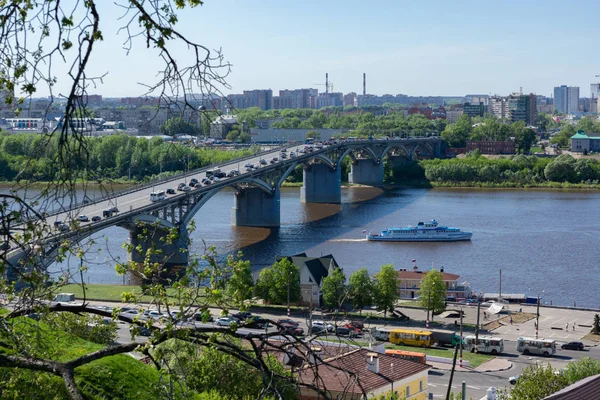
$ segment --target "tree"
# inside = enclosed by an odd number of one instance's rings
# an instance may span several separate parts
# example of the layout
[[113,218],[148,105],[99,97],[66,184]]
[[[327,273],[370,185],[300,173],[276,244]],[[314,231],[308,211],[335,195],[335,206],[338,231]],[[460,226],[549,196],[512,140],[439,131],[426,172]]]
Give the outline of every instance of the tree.
[[575,362],[568,363],[563,373],[570,385],[580,380],[591,376],[600,374],[600,360],[593,359],[588,357],[585,357]]
[[532,144],[534,143],[537,138],[537,136],[533,130],[529,128],[524,128],[522,129],[518,129],[514,132],[517,148],[520,153],[529,153],[531,149]]
[[447,142],[450,147],[466,147],[466,141],[468,140],[473,129],[471,120],[469,116],[464,113],[455,123],[447,126],[444,130],[441,135],[442,139]]
[[394,312],[395,304],[399,296],[398,291],[398,287],[399,283],[397,274],[392,265],[383,265],[380,271],[375,275],[374,288],[374,298],[377,309],[384,312],[384,316],[387,316],[387,312]]
[[254,281],[251,274],[250,265],[250,261],[241,261],[241,254],[239,253],[237,258],[230,254],[227,259],[227,264],[231,271],[231,275],[227,281],[227,293],[236,306],[243,308],[245,301],[250,299],[252,296],[254,285]]
[[432,314],[438,314],[444,311],[446,306],[446,289],[443,278],[443,273],[436,270],[429,270],[423,277],[419,294],[419,301],[422,307],[432,311]]
[[170,136],[174,136],[179,134],[194,135],[199,135],[199,129],[197,125],[189,122],[178,116],[179,117],[173,117],[168,119],[165,124],[161,126],[160,130],[162,134]]
[[373,283],[366,267],[352,273],[349,279],[349,296],[353,307],[361,313],[363,309],[373,303]]
[[346,285],[346,276],[340,268],[334,268],[334,270],[326,277],[323,280],[321,288],[321,292],[323,296],[324,305],[330,308],[334,308],[341,309],[343,304],[347,299],[348,291]]
[[549,363],[546,367],[539,365],[534,365],[529,367],[519,376],[514,387],[510,390],[500,390],[499,397],[500,400],[537,400],[542,399],[560,390],[569,385],[567,378],[562,374],[556,374],[555,370]]
[[300,280],[300,272],[298,267],[291,262],[289,258],[283,258],[272,265],[272,266],[261,271],[257,285],[257,295],[270,302],[277,304],[286,304],[288,296],[288,285],[289,283],[290,299],[291,303],[299,301],[301,297]]
[[320,134],[316,131],[315,130],[311,130],[306,133],[306,139],[318,139],[320,138]]
[[575,160],[572,156],[568,155],[560,155],[546,166],[544,170],[544,174],[546,178],[550,181],[559,182],[575,182],[577,177],[575,170]]
[[594,318],[593,325],[591,332],[593,334],[600,335],[600,316],[599,314],[595,314]]

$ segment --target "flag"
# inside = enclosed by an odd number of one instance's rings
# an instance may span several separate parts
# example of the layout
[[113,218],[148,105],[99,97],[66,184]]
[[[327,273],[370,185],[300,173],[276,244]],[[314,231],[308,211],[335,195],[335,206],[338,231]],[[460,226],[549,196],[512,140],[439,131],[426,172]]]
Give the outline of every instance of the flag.
[[412,259],[411,262],[416,263],[416,259]]

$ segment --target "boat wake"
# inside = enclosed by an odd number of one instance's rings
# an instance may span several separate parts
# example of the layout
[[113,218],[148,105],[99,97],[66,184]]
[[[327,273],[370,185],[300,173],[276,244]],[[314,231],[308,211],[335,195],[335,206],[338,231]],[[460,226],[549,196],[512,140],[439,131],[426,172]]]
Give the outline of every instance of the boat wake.
[[363,239],[336,239],[328,240],[331,242],[365,242],[368,240],[365,238],[361,238]]

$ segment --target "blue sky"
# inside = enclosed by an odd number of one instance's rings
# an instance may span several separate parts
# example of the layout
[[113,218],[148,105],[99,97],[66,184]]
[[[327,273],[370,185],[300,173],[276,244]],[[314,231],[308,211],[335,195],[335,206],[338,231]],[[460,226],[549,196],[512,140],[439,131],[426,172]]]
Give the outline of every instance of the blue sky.
[[[206,0],[204,5],[180,14],[180,30],[196,41],[212,48],[222,48],[226,59],[234,65],[228,81],[234,93],[247,89],[270,88],[274,90],[308,87],[325,88],[314,84],[323,83],[327,71],[336,92],[362,91],[362,73],[367,72],[367,91],[372,94],[459,95],[474,93],[508,94],[522,87],[525,92],[550,95],[554,86],[563,84],[580,87],[581,96],[589,96],[589,84],[600,79],[593,76],[600,75],[600,1],[513,1],[370,1],[307,0],[303,1],[271,0],[252,1]],[[154,52],[137,47],[127,57],[121,49],[125,37],[116,33],[120,23],[116,9],[105,6],[107,14],[103,15],[101,26],[105,38],[93,58],[93,70],[98,73],[108,72],[102,87],[90,91],[109,96],[135,96],[143,93],[137,82],[152,82],[161,65]],[[185,49],[177,48],[178,57],[185,58]]]

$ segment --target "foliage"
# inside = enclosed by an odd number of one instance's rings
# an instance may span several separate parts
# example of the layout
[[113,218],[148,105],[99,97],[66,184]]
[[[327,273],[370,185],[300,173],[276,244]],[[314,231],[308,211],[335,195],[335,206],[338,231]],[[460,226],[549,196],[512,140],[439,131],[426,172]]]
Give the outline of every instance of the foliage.
[[348,289],[346,285],[346,277],[343,271],[339,268],[335,268],[327,277],[323,278],[321,289],[321,292],[323,296],[323,301],[325,306],[331,308],[336,308],[341,309],[342,305],[347,299],[348,293]]
[[306,139],[319,139],[320,136],[318,132],[314,130],[313,130],[306,132]]
[[549,182],[582,183],[597,184],[600,179],[600,162],[594,159],[584,159],[576,160],[569,155],[562,155],[554,159],[540,158],[533,156],[516,155],[508,157],[495,158],[477,157],[473,155],[465,158],[423,160],[419,162],[425,173],[425,178],[432,182],[477,183],[489,183],[501,186],[505,185],[509,187],[540,186]]
[[107,345],[111,344],[117,339],[117,323],[109,319],[105,319],[101,316],[85,314],[80,315],[68,313],[59,313],[48,316],[48,324],[55,329],[67,332],[73,335],[92,342]]
[[447,126],[441,134],[442,139],[448,143],[452,147],[466,147],[466,141],[468,140],[473,129],[471,119],[467,114],[463,114],[455,123]]
[[568,363],[563,373],[563,374],[570,384],[572,384],[580,380],[591,376],[600,374],[600,360],[593,359],[589,357],[585,357],[574,362]]
[[252,277],[250,266],[250,262],[241,260],[241,253],[239,253],[237,258],[230,254],[227,259],[227,264],[231,271],[231,275],[227,281],[227,294],[233,302],[233,304],[239,308],[245,309],[245,302],[252,297],[254,286],[254,281]]
[[592,328],[591,333],[594,334],[600,335],[600,316],[599,314],[595,314]]
[[168,119],[160,128],[160,132],[165,135],[172,136],[183,134],[196,136],[200,133],[198,125],[185,120],[183,117],[177,116]]
[[[184,384],[187,389],[196,392],[213,392],[221,398],[230,399],[251,399],[258,398],[263,394],[264,384],[262,375],[258,370],[249,369],[247,363],[235,357],[210,346],[202,348],[193,344],[177,340],[170,340],[157,347],[153,354],[165,360],[172,372],[172,378],[179,382]],[[268,356],[265,361],[273,370],[274,389],[280,391],[283,399],[295,399],[297,395],[295,383],[278,379],[277,374],[284,376],[288,375],[283,366],[274,356]],[[243,346],[239,340],[234,342],[237,346]]]
[[432,311],[433,314],[438,314],[444,311],[446,307],[446,288],[443,279],[443,273],[435,270],[429,270],[423,277],[419,294],[419,301],[422,307],[427,308]]
[[353,307],[362,313],[362,310],[373,303],[373,283],[366,267],[352,273],[349,279],[349,296]]
[[576,133],[576,129],[571,125],[567,125],[569,124],[563,126],[561,130],[551,138],[550,143],[553,144],[557,144],[559,147],[564,148],[568,147],[570,142],[570,138]]
[[560,390],[569,385],[568,379],[562,374],[557,374],[554,368],[549,363],[546,367],[539,365],[533,365],[529,367],[519,376],[514,387],[510,390],[499,390],[499,400],[537,400],[542,399]]
[[399,281],[398,280],[397,274],[392,265],[383,265],[380,271],[375,275],[374,284],[374,300],[378,310],[384,311],[384,316],[387,316],[387,311],[391,312],[394,310],[396,301],[399,297],[398,290]]
[[271,267],[263,269],[260,273],[258,281],[256,285],[256,295],[271,303],[278,304],[286,304],[288,296],[288,287],[290,302],[295,302],[299,301],[301,297],[300,282],[300,269],[287,258],[283,258],[275,263]]
[[[99,137],[87,138],[87,159],[74,158],[73,163],[78,171],[72,171],[83,178],[97,177],[102,180],[128,178],[139,180],[162,173],[184,171],[188,167],[194,169],[250,155],[254,149],[234,150],[222,150],[210,148],[191,148],[177,143],[167,142],[158,137],[150,140],[124,135],[111,135]],[[59,147],[58,138],[53,138],[47,143],[42,135],[30,134],[10,135],[0,131],[0,180],[15,180],[18,173],[20,179],[51,181],[55,178],[58,171],[54,163]],[[25,161],[33,158],[31,162]]]

